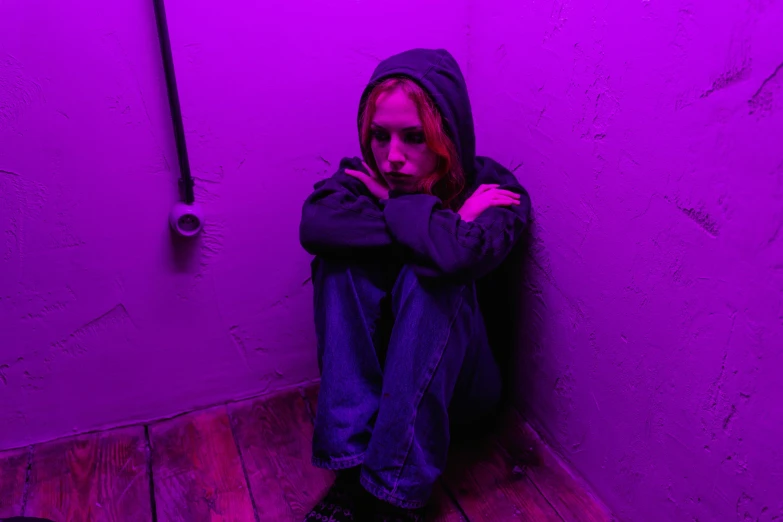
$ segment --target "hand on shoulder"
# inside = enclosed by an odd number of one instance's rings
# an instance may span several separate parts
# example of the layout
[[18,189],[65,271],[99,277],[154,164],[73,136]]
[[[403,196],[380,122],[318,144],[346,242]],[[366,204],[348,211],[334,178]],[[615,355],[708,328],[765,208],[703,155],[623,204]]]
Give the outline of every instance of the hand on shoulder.
[[363,160],[362,164],[368,172],[366,172],[350,169],[345,169],[345,173],[363,182],[366,187],[374,196],[380,200],[388,199],[389,195],[389,187],[379,175],[373,172],[367,164]]

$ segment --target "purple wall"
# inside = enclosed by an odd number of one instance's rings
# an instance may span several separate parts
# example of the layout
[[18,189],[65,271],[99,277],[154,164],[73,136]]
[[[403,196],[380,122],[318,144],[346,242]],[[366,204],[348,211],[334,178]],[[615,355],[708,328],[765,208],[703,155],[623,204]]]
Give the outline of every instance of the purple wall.
[[783,514],[783,405],[783,68],[783,1],[717,2],[698,0],[489,2],[487,9],[445,2],[355,3],[340,13],[320,2],[201,3],[197,10],[182,0],[166,2],[198,200],[207,208],[207,229],[190,257],[175,253],[165,219],[175,198],[176,162],[151,2],[115,2],[110,13],[98,15],[97,5],[34,0],[0,4],[0,344],[0,449],[71,433],[168,415],[192,408],[315,379],[308,259],[296,243],[300,203],[316,180],[332,172],[340,156],[356,154],[355,113],[358,96],[377,59],[411,46],[447,46],[464,66],[473,98],[480,152],[515,167],[532,194],[536,212],[535,247],[527,277],[529,301],[520,319],[519,397],[527,412],[623,520],[771,520]]
[[[336,13],[321,2],[199,2],[198,8],[183,0],[166,1],[197,199],[206,206],[207,228],[189,263],[174,254],[166,218],[176,198],[177,163],[151,0],[106,3],[27,0],[0,4],[0,449],[72,433],[168,415],[198,406],[268,391],[317,378],[308,257],[297,243],[301,204],[315,181],[333,172],[341,156],[358,154],[355,124],[357,101],[377,59],[413,45],[445,45],[463,60],[467,50],[465,9],[444,9],[449,2],[403,2],[392,5],[355,4],[350,13]],[[378,31],[380,24],[394,26],[396,35],[420,35],[401,42]]]
[[506,2],[495,0],[487,10],[472,9],[469,76],[476,114],[479,150],[509,164],[524,164],[518,172],[530,189],[536,211],[536,242],[528,277],[529,299],[522,319],[519,397],[529,414],[622,519],[644,521],[768,521],[783,516],[783,142],[783,2],[770,0],[719,2],[705,0],[572,2],[568,0]]

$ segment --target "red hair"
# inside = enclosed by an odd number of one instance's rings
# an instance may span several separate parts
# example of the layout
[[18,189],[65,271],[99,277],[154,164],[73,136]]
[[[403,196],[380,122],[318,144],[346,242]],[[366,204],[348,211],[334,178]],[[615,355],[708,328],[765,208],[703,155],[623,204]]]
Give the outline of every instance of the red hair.
[[441,115],[431,98],[423,88],[411,79],[400,77],[392,77],[375,86],[369,94],[359,121],[361,150],[368,164],[375,172],[379,171],[370,146],[372,138],[371,125],[376,109],[377,101],[381,94],[400,88],[416,105],[428,148],[437,155],[436,168],[431,174],[421,180],[418,187],[419,192],[437,196],[442,202],[444,207],[455,210],[456,200],[465,188],[465,178],[456,147],[454,143],[445,131]]

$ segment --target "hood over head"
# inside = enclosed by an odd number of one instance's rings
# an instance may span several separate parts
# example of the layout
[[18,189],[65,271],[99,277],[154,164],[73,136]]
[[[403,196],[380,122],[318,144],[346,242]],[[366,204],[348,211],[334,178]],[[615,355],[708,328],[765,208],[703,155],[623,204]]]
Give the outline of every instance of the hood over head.
[[372,74],[370,80],[361,97],[357,122],[361,118],[365,105],[370,93],[375,86],[392,77],[406,77],[418,83],[432,98],[441,115],[447,134],[453,141],[459,154],[468,185],[474,181],[476,171],[475,134],[471,107],[466,83],[458,64],[452,55],[444,49],[426,49],[416,48],[394,55],[380,62]]

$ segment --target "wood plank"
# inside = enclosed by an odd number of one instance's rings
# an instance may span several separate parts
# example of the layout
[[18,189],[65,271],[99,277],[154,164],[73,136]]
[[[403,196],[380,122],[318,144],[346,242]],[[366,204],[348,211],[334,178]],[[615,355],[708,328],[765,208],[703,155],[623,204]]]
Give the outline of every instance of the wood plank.
[[251,521],[256,519],[237,448],[232,435],[226,408],[222,406],[197,412],[151,425],[149,431],[152,454],[152,469],[156,508],[158,521]]
[[29,447],[23,449],[13,450],[0,453],[0,517],[6,517],[19,516],[22,514],[25,483],[30,453]]
[[428,520],[435,522],[467,522],[457,507],[448,495],[440,480],[436,485],[428,509]]
[[589,491],[587,487],[571,474],[532,428],[517,412],[513,412],[511,428],[505,435],[504,446],[517,466],[521,468],[566,522],[608,522],[614,519],[611,515]]
[[454,494],[459,504],[472,522],[488,522],[517,520],[558,522],[562,520],[525,474],[515,466],[503,449],[494,438],[464,442],[454,445],[450,453],[449,464],[444,475],[444,483]]
[[24,515],[71,522],[88,521],[152,521],[147,461],[146,444],[143,427],[134,427],[74,437],[34,446],[33,452],[28,499]]
[[312,507],[324,496],[334,479],[334,473],[314,467],[311,463],[313,427],[307,405],[299,389],[276,396],[238,403],[230,406],[229,411],[236,439],[242,455],[252,494],[261,520],[291,521],[301,521]]

